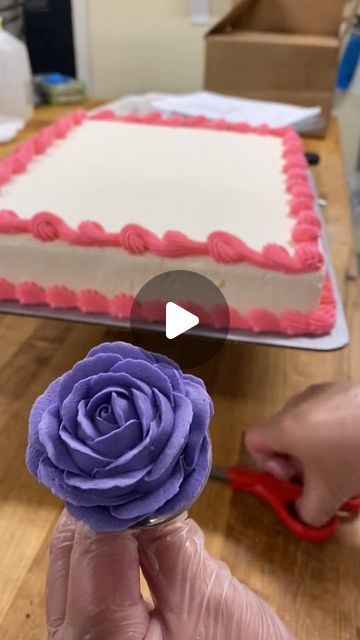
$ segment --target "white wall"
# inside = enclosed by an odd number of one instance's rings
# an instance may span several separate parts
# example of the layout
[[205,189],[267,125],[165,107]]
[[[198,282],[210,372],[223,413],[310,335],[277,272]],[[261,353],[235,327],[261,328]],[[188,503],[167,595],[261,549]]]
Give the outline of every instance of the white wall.
[[[204,44],[202,36],[209,27],[193,26],[191,22],[191,0],[88,0],[90,29],[91,53],[91,64],[93,80],[92,93],[100,97],[115,97],[125,94],[152,90],[180,92],[201,88],[203,77]],[[224,15],[231,5],[231,0],[209,0],[212,22]]]

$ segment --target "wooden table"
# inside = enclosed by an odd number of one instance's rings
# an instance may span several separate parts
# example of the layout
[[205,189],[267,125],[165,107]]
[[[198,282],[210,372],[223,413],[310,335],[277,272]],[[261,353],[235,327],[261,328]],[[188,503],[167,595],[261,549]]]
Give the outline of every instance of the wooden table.
[[[45,640],[44,611],[44,585],[50,536],[62,505],[29,476],[24,464],[28,414],[33,401],[52,379],[68,369],[92,347],[105,339],[126,339],[126,333],[95,326],[20,317],[0,316],[0,443],[1,451],[0,554],[0,636],[2,640]],[[360,521],[341,526],[337,538],[324,545],[302,543],[287,532],[269,509],[251,497],[235,493],[220,484],[210,482],[191,513],[204,530],[209,551],[229,564],[235,575],[269,602],[293,630],[298,640],[354,640],[360,637]],[[352,232],[337,123],[333,120],[326,140],[307,140],[307,148],[321,154],[321,165],[314,171],[320,195],[328,200],[325,215],[332,253],[347,313],[351,334],[351,346],[338,352],[322,353],[251,345],[227,344],[216,358],[195,372],[204,377],[215,402],[216,412],[212,427],[215,463],[233,464],[241,460],[242,433],[247,426],[277,410],[290,395],[315,382],[337,379],[360,379],[360,313],[357,270],[352,248]],[[46,107],[39,109],[22,137],[47,124],[67,109]]]

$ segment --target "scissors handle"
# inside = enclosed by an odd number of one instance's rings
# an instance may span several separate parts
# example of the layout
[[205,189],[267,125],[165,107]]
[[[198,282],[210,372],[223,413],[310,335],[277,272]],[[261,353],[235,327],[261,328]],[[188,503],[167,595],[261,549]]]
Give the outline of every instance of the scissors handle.
[[315,527],[308,525],[300,520],[296,512],[295,505],[296,501],[300,498],[303,492],[303,486],[295,483],[280,481],[271,474],[266,472],[262,472],[234,467],[228,470],[228,482],[233,489],[249,493],[258,497],[271,506],[285,526],[293,533],[301,539],[316,542],[324,542],[333,536],[337,527],[337,519],[335,518],[322,527]]
[[354,497],[349,500],[341,507],[340,512],[344,512],[350,514],[355,514],[360,512],[360,496],[356,496],[358,497]]

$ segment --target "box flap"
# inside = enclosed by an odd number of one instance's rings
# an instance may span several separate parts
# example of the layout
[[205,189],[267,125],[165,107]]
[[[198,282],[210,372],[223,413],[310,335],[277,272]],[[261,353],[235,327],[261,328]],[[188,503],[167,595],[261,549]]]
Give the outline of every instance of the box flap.
[[338,33],[345,5],[345,0],[242,0],[237,2],[231,11],[213,27],[209,34],[225,31],[238,30],[265,31],[296,33],[305,33],[323,35],[337,35]]
[[206,36],[216,33],[221,33],[231,31],[233,30],[234,26],[248,10],[250,7],[257,0],[237,0],[236,5],[221,19],[207,32]]

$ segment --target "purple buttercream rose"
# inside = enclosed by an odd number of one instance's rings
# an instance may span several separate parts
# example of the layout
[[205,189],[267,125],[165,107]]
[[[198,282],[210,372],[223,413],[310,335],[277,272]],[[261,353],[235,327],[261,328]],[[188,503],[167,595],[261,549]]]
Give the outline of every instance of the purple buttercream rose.
[[201,491],[207,478],[210,462],[210,448],[208,425],[213,413],[213,404],[201,379],[183,373],[175,363],[164,356],[150,353],[129,344],[117,342],[104,344],[92,349],[85,359],[77,363],[73,369],[54,381],[36,401],[31,411],[27,455],[27,464],[32,474],[55,494],[66,501],[69,512],[97,531],[123,530],[149,517],[165,517],[179,512],[194,501]]

